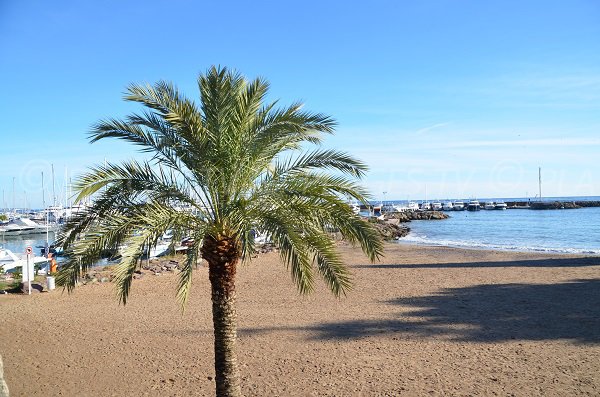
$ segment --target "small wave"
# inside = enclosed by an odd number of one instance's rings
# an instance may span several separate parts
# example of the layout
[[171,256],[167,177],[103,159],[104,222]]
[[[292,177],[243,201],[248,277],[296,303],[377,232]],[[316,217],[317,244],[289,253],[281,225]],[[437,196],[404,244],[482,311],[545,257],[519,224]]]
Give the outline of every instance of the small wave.
[[491,244],[478,241],[439,239],[431,239],[424,235],[415,233],[408,233],[410,234],[399,240],[400,243],[408,243],[420,245],[427,245],[451,247],[474,249],[497,250],[509,251],[526,252],[558,253],[565,254],[575,254],[600,255],[600,249],[596,250],[592,249],[566,248],[543,247],[539,246]]

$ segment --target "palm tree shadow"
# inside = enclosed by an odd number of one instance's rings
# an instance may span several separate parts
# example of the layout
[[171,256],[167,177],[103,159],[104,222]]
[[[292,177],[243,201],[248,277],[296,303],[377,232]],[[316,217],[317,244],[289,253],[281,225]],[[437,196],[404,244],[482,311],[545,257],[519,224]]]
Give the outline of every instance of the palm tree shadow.
[[556,267],[579,267],[600,266],[600,257],[583,257],[579,258],[560,258],[538,259],[533,259],[506,261],[471,262],[441,263],[409,264],[363,264],[352,266],[358,268],[398,269],[434,269],[457,268],[485,268],[508,267],[531,267],[535,268]]
[[480,285],[464,288],[450,288],[429,296],[394,299],[387,303],[399,306],[405,311],[400,318],[373,320],[359,320],[320,324],[310,328],[314,338],[323,340],[338,339],[355,339],[380,334],[412,335],[419,337],[443,337],[458,341],[471,342],[494,342],[512,340],[570,340],[580,343],[600,343],[600,279],[592,279],[553,284],[518,284]]

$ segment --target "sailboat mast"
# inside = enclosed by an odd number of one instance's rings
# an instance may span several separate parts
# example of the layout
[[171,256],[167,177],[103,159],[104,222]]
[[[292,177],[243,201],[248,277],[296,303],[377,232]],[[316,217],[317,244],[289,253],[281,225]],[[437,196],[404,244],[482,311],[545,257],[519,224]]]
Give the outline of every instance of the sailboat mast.
[[542,191],[541,186],[542,182],[541,173],[541,167],[539,167],[539,200],[542,201]]
[[41,174],[42,182],[42,197],[43,207],[45,210],[45,200],[44,183],[44,174],[42,170]]
[[45,198],[44,176],[43,170],[42,173],[42,192],[43,206],[45,214],[46,237],[46,244],[45,248],[44,253],[47,259],[48,254],[49,240],[49,224],[48,226],[49,218],[49,211],[47,207],[46,209]]
[[55,181],[54,166],[55,165],[51,164],[52,174],[52,184],[53,202],[53,206],[56,206],[56,202],[55,185]]
[[13,190],[12,194],[13,208],[13,213],[16,214],[16,210],[15,195],[15,177],[13,177]]
[[70,207],[68,201],[68,171],[66,165],[65,167],[65,178],[64,182],[65,192],[65,198],[64,202],[65,208],[69,208]]

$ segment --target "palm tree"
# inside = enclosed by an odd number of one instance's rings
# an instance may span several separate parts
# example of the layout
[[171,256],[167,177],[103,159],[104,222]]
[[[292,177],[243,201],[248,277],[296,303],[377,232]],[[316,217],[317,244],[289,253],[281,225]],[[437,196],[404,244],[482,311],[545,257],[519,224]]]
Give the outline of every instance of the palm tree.
[[[120,119],[101,120],[92,128],[91,143],[106,138],[118,138],[137,145],[152,156],[148,163],[130,161],[120,165],[108,164],[94,167],[77,181],[78,200],[94,196],[93,205],[67,222],[60,242],[71,255],[56,278],[58,283],[71,292],[82,273],[97,260],[103,251],[125,245],[120,263],[115,272],[115,282],[120,302],[126,304],[134,275],[145,252],[157,242],[166,230],[173,229],[175,237],[192,236],[194,243],[189,249],[177,286],[177,296],[184,308],[192,281],[192,271],[200,256],[208,262],[212,296],[216,384],[218,396],[238,396],[240,389],[235,345],[236,335],[235,282],[236,266],[240,260],[249,260],[255,251],[254,230],[262,231],[271,239],[301,293],[311,292],[315,284],[315,269],[336,296],[344,295],[351,287],[351,277],[335,247],[330,231],[336,229],[349,241],[359,245],[372,261],[382,255],[382,242],[376,231],[365,221],[356,216],[343,197],[366,202],[366,191],[357,184],[367,169],[365,165],[342,152],[316,148],[309,152],[304,149],[308,144],[320,144],[323,133],[332,133],[335,122],[328,116],[302,111],[299,103],[283,108],[276,108],[276,103],[265,103],[269,83],[261,79],[248,81],[237,73],[224,68],[213,67],[198,78],[200,105],[185,97],[171,83],[159,82],[154,85],[129,85],[124,100],[142,103],[146,110]],[[177,206],[186,206],[193,211],[176,210]]]

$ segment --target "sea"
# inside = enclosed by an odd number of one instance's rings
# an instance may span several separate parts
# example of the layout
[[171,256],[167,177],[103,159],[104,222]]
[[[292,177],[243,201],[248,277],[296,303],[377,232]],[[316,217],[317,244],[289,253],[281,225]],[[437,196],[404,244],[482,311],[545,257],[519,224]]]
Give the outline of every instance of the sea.
[[[41,257],[43,248],[46,243],[46,233],[22,236],[3,236],[0,232],[0,247],[8,249],[18,255],[25,254],[27,247],[32,247],[33,254]],[[48,239],[50,245],[55,241],[55,232],[48,232]]]
[[[510,209],[504,210],[482,210],[474,212],[464,211],[448,211],[449,219],[441,220],[413,221],[408,224],[412,231],[398,242],[402,243],[480,249],[506,250],[513,251],[600,255],[600,207],[553,210]],[[593,196],[583,197],[553,197],[543,201],[599,201],[600,197]],[[527,201],[527,199],[504,198],[478,199],[482,205],[487,201]]]

